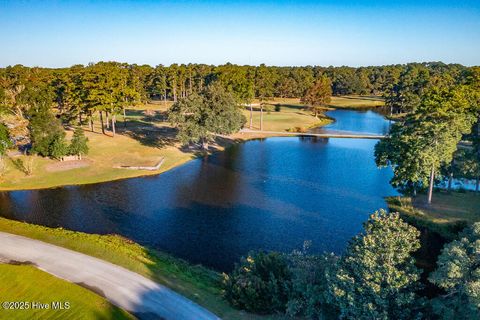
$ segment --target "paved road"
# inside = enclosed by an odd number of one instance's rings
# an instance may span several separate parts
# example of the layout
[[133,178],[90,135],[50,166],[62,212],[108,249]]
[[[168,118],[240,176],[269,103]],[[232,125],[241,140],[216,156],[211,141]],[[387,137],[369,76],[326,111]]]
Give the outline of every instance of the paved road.
[[385,135],[362,134],[348,133],[302,133],[282,131],[264,131],[247,129],[243,129],[239,132],[248,133],[259,133],[279,135],[307,136],[311,137],[332,138],[352,138],[373,139],[382,139],[386,137]]
[[193,319],[197,320],[210,319],[219,319],[218,317],[195,303],[167,288],[138,274],[102,260],[67,249],[24,237],[0,232],[0,260],[7,261],[28,262],[49,273],[58,277],[81,285],[94,291],[103,296],[112,303],[134,314],[141,319],[171,319],[180,320]]

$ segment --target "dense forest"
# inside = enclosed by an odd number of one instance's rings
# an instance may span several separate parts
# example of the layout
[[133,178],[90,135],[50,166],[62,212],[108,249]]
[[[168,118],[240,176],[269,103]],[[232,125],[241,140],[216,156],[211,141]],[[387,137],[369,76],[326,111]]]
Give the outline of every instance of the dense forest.
[[32,68],[17,65],[0,69],[0,106],[1,122],[7,125],[16,144],[22,144],[22,139],[28,136],[28,119],[42,108],[54,108],[56,117],[66,124],[74,124],[88,120],[92,127],[93,115],[97,112],[103,125],[104,120],[111,125],[115,134],[116,116],[128,107],[144,103],[151,99],[169,100],[176,101],[193,93],[199,93],[210,83],[219,82],[225,89],[233,94],[239,103],[250,104],[255,97],[261,101],[279,97],[303,97],[316,80],[326,76],[331,82],[332,95],[377,95],[385,97],[387,105],[391,107],[392,112],[411,112],[418,103],[421,93],[430,86],[439,82],[462,83],[467,81],[473,69],[456,64],[447,65],[439,62],[373,67],[325,67],[309,66],[303,67],[241,66],[230,64],[216,66],[200,64],[157,66],[140,65],[111,62],[100,62],[95,64],[73,66],[69,68],[53,69],[36,67]]

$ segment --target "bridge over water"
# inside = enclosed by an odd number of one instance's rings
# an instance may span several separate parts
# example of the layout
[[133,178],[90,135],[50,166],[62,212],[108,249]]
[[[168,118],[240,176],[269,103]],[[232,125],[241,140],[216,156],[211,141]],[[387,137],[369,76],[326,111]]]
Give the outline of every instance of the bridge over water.
[[386,135],[363,134],[355,133],[328,132],[324,133],[312,133],[308,132],[304,133],[295,132],[277,131],[264,131],[247,129],[243,129],[239,132],[248,133],[259,133],[277,135],[303,136],[309,137],[332,138],[341,138],[364,139],[382,139],[386,137]]

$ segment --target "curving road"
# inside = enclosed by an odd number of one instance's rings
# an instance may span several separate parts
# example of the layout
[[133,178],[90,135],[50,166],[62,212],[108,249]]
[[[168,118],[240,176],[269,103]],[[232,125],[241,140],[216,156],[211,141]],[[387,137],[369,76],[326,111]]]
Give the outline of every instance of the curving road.
[[219,319],[217,316],[190,300],[159,284],[140,275],[118,266],[90,256],[43,242],[16,235],[0,232],[0,259],[6,262],[13,261],[33,264],[40,269],[60,278],[83,286],[103,296],[112,303],[134,314],[141,319],[157,319],[194,320]]

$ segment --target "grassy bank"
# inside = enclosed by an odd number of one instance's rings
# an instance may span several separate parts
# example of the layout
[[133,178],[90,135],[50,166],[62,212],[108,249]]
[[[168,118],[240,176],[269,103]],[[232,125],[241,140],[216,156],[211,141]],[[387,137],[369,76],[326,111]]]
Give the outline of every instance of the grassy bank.
[[455,192],[448,193],[443,191],[434,193],[433,197],[433,201],[431,205],[426,204],[426,195],[420,195],[413,199],[409,197],[393,197],[387,198],[388,205],[391,210],[400,212],[404,219],[415,225],[426,228],[435,232],[448,239],[453,239],[459,231],[460,231],[467,225],[480,221],[480,195],[470,192],[461,193]]
[[265,319],[252,315],[246,314],[230,307],[221,295],[221,274],[200,266],[192,266],[182,260],[174,258],[169,255],[139,245],[125,238],[114,235],[98,235],[71,231],[60,228],[51,228],[0,218],[0,231],[16,234],[50,243],[105,260],[140,274],[166,286],[183,295],[203,306],[225,319]]
[[[290,131],[299,128],[307,129],[316,126],[322,126],[331,122],[331,119],[321,114],[317,119],[308,110],[304,110],[304,106],[292,104],[282,105],[267,105],[263,114],[263,130],[268,131]],[[252,129],[256,130],[260,130],[260,121],[261,113],[258,106],[254,106],[252,114],[253,124]],[[243,112],[247,119],[246,127],[249,128],[250,111],[246,108]]]
[[[377,107],[384,106],[384,100],[382,97],[374,96],[364,96],[352,95],[350,96],[332,96],[331,101],[328,107],[333,108],[344,108],[353,109],[358,108],[360,109]],[[287,105],[300,107],[305,108],[305,106],[301,103],[299,98],[276,98],[266,102],[267,104],[276,105]],[[261,102],[257,99],[255,99],[253,104],[258,104]]]
[[[26,310],[7,310],[4,308],[0,308],[0,319],[80,319],[135,319],[130,314],[119,308],[111,304],[106,300],[100,296],[86,289],[74,284],[62,280],[28,265],[18,265],[0,264],[0,296],[3,302],[28,302],[30,307]],[[53,310],[52,302],[69,302],[69,308],[61,310]],[[33,307],[32,302],[45,304],[49,304],[50,309],[37,309]]]
[[354,109],[356,108],[361,109],[384,106],[384,102],[383,98],[375,96],[337,96],[332,98],[332,100],[328,107],[343,109],[341,108]]

